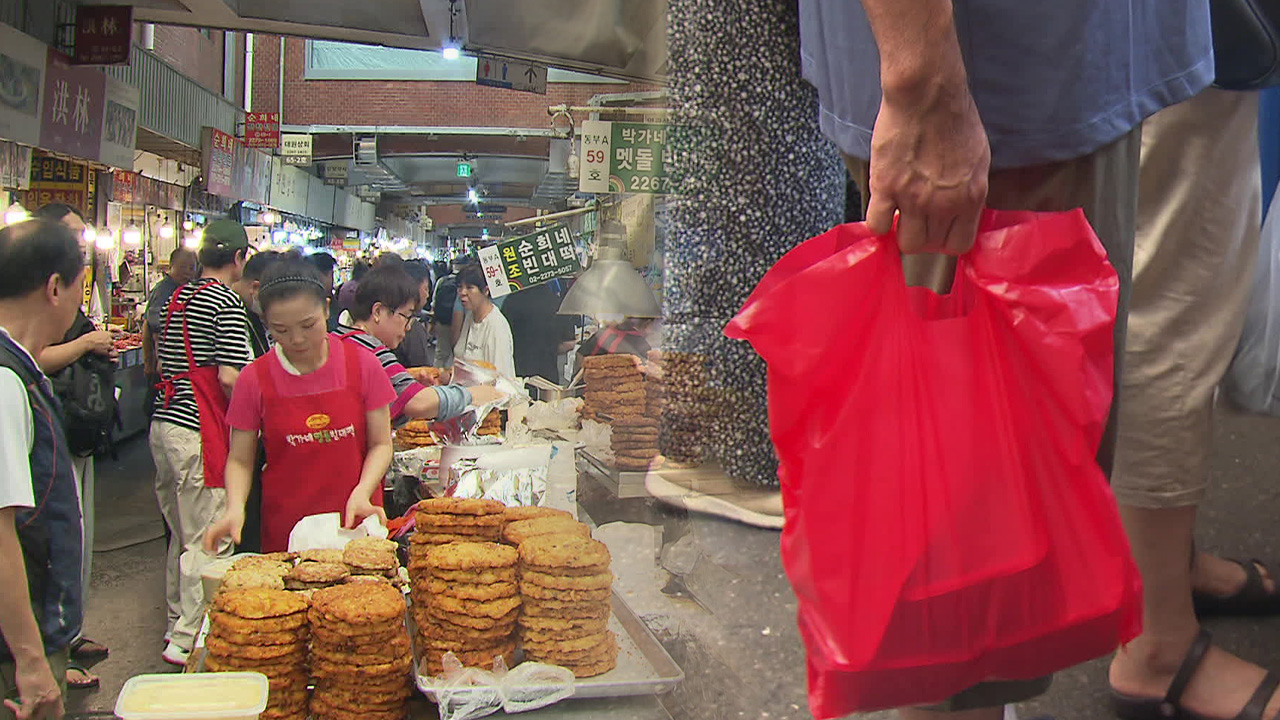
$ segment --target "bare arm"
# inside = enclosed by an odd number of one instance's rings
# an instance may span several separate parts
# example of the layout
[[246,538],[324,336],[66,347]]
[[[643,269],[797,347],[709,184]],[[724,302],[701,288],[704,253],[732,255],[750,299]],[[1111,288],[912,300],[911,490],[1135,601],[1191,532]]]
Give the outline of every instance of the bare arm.
[[[93,349],[94,333],[88,333],[68,342],[47,347],[40,355],[38,362],[42,371],[47,375],[52,375],[71,365]],[[111,341],[109,333],[104,333],[107,337],[107,346],[109,349]]]
[[882,100],[871,143],[868,224],[876,232],[887,232],[892,225],[895,210],[899,213],[898,238],[903,252],[945,252],[952,255],[967,252],[974,242],[980,213],[986,199],[990,154],[986,133],[968,87],[964,63],[954,25],[952,0],[862,0],[880,53]]
[[366,428],[367,450],[358,484],[353,490],[347,502],[344,527],[352,528],[369,515],[379,515],[385,524],[386,515],[382,508],[374,506],[371,501],[372,495],[382,482],[391,463],[393,452],[392,445],[389,406],[366,412]]
[[403,414],[408,417],[416,419],[435,419],[439,412],[439,397],[435,391],[426,388],[415,395],[404,407]]
[[240,373],[240,369],[230,366],[219,365],[218,368],[218,380],[228,397],[232,394],[233,389]]
[[226,494],[226,505],[223,515],[214,522],[206,533],[204,545],[206,552],[214,553],[220,541],[229,536],[237,545],[241,540],[245,517],[244,509],[251,486],[256,460],[258,433],[231,428],[230,432],[229,449],[224,478]]
[[41,634],[32,610],[27,575],[16,527],[16,507],[0,508],[0,576],[6,579],[0,585],[0,629],[15,659],[20,704],[5,699],[5,705],[19,717],[62,717],[63,709],[61,694],[46,659]]

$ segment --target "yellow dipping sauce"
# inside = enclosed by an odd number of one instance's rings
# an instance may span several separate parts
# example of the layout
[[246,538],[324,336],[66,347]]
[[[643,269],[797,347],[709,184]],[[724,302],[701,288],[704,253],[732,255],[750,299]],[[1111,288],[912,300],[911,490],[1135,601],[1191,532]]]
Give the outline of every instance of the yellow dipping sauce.
[[266,700],[266,685],[260,677],[240,674],[201,673],[143,678],[131,687],[126,687],[117,704],[116,713],[127,720],[133,717],[144,717],[150,720],[201,718],[214,718],[229,720],[256,717]]

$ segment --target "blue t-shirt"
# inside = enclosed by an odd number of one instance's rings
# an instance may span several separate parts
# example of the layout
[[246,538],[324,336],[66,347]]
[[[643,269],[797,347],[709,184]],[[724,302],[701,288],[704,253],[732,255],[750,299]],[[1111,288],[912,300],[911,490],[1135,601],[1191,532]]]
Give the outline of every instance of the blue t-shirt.
[[[1083,156],[1119,138],[1156,111],[1191,97],[1210,84],[1214,76],[1208,0],[954,0],[955,24],[972,94],[990,139],[993,168],[1021,167]],[[800,0],[803,74],[819,91],[822,130],[846,155],[868,159],[870,138],[880,101],[878,48],[859,0]]]

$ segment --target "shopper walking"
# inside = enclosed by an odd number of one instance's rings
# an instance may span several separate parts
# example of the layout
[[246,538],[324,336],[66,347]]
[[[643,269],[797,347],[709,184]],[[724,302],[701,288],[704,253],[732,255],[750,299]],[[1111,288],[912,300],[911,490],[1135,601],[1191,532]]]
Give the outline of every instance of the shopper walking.
[[[202,620],[204,599],[201,572],[210,559],[201,549],[205,531],[225,507],[224,473],[228,440],[225,416],[228,399],[241,369],[252,360],[249,317],[243,302],[230,286],[241,279],[249,248],[245,229],[234,221],[218,220],[206,227],[198,253],[203,270],[201,278],[181,288],[170,301],[160,339],[161,390],[151,427],[150,443],[157,470],[157,497],[167,522],[179,531],[170,540],[166,578],[171,633],[163,657],[172,664],[184,665]],[[233,547],[227,541],[216,548],[216,555],[229,555]]]
[[[50,378],[54,391],[62,404],[63,426],[67,439],[80,498],[84,546],[82,554],[82,602],[86,604],[90,587],[96,524],[96,481],[95,454],[109,448],[112,425],[116,416],[115,407],[114,362],[117,356],[113,346],[113,333],[97,328],[82,308],[70,328],[57,344],[47,348],[37,356],[41,369]],[[78,635],[70,644],[70,659],[66,672],[66,685],[74,689],[90,689],[98,686],[99,678],[88,671],[86,665],[108,657],[109,649],[102,643]],[[35,217],[62,223],[78,238],[82,238],[87,227],[79,210],[62,203],[49,203],[34,212]]]
[[[1207,0],[1091,0],[1075,3],[927,0],[904,3],[894,0],[800,0],[804,74],[819,90],[822,128],[844,154],[868,201],[866,220],[875,231],[887,232],[895,221],[903,252],[961,254],[972,248],[982,207],[1050,211],[1083,207],[1121,280],[1120,306],[1115,331],[1117,365],[1123,357],[1135,223],[1141,122],[1149,114],[1195,95],[1213,80],[1213,64]],[[961,712],[966,720],[1000,719],[1003,704],[1023,701],[1044,692],[1050,681],[1045,679],[983,683],[936,706],[901,710],[908,720]],[[907,257],[908,281],[944,290],[952,269],[938,256]],[[1110,473],[1114,451],[1116,404],[1097,460]],[[1204,693],[1228,692],[1220,686],[1201,688]]]
[[339,511],[347,528],[374,514],[386,521],[382,507],[382,481],[392,459],[390,405],[396,396],[375,357],[358,346],[344,342],[326,331],[328,296],[313,267],[302,261],[282,261],[271,268],[259,294],[264,316],[278,345],[244,370],[236,386],[228,416],[231,429],[231,447],[227,465],[227,502],[204,534],[205,550],[216,553],[228,543],[240,541],[245,521],[245,508],[260,436],[270,462],[262,475],[262,548],[264,552],[285,551],[293,525],[307,515]]
[[462,320],[461,315],[455,312],[455,303],[457,299],[457,273],[461,266],[457,258],[452,262],[452,272],[439,278],[434,289],[432,301],[432,316],[436,343],[435,366],[445,368],[451,367],[453,363],[453,349],[457,338],[452,331],[456,326],[460,331]]
[[514,358],[514,343],[510,326],[500,310],[490,297],[490,290],[481,270],[475,266],[469,266],[458,275],[458,294],[466,314],[454,351],[455,358],[490,363],[501,373],[509,377],[516,377]]
[[59,416],[59,403],[35,359],[70,328],[79,310],[83,294],[84,263],[78,236],[63,224],[43,219],[34,219],[0,228],[0,408],[0,465],[0,611],[0,718],[62,718],[64,680],[71,641],[79,634],[82,621],[82,584],[81,555],[84,549],[77,485]]

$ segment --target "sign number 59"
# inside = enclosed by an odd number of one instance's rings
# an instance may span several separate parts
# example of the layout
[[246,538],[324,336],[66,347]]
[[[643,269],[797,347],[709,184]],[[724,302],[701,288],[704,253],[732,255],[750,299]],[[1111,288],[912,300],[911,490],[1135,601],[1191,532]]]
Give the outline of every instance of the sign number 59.
[[588,163],[602,163],[606,161],[606,156],[604,150],[600,149],[586,151],[586,159]]

